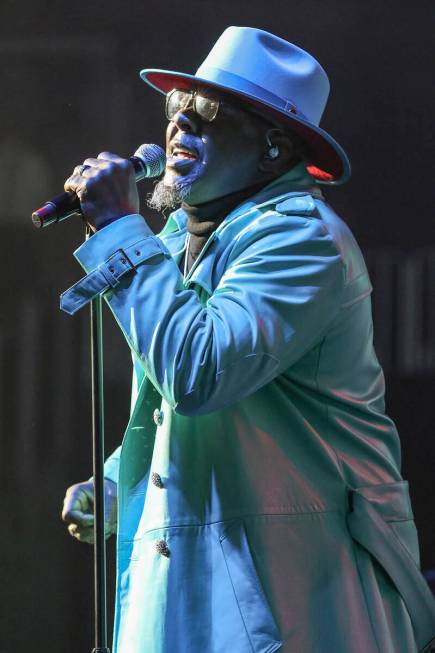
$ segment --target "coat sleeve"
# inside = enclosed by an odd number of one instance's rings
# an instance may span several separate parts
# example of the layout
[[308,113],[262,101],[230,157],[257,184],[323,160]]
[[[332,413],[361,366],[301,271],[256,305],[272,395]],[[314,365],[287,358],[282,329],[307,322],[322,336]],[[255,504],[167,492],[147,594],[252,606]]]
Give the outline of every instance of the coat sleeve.
[[153,235],[141,216],[126,216],[100,230],[78,249],[75,255],[89,273],[104,264],[114,253],[140,241],[141,263],[106,294],[106,298],[130,346],[142,363],[147,376],[174,410],[185,415],[205,414],[226,407],[251,394],[285,370],[321,339],[327,327],[339,310],[344,283],[343,263],[334,242],[319,219],[284,215],[271,211],[262,215],[261,224],[240,233],[233,245],[224,274],[204,308],[195,290],[185,288],[181,273],[162,241]]
[[110,480],[118,485],[119,467],[120,456],[121,450],[121,445],[115,449],[115,450],[106,460],[104,464],[104,478]]

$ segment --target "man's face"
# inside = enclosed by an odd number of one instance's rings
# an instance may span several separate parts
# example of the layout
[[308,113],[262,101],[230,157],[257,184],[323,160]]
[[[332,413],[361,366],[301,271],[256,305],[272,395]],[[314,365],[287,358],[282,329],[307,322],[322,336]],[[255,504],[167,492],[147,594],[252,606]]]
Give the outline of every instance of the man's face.
[[265,151],[265,136],[267,126],[262,119],[247,112],[231,103],[231,100],[215,93],[211,94],[203,89],[200,96],[207,95],[221,102],[215,119],[209,122],[196,113],[191,102],[184,108],[175,113],[169,123],[166,132],[166,149],[167,161],[163,182],[164,186],[188,191],[186,201],[192,205],[198,205],[250,186],[261,180],[258,164]]

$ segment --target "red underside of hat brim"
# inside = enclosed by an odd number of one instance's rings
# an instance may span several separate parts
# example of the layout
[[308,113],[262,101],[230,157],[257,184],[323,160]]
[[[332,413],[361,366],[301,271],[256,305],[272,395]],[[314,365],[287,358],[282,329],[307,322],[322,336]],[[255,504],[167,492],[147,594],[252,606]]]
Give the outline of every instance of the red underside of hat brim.
[[[226,87],[190,76],[160,71],[142,71],[141,78],[157,90],[166,94],[174,88],[187,89],[200,86],[214,88],[240,99],[256,108],[265,115],[283,124],[287,123],[290,128],[299,135],[310,147],[310,160],[306,166],[309,173],[319,181],[331,184],[340,184],[345,182],[350,175],[349,164],[345,165],[337,150],[328,140],[325,132],[321,128],[317,131],[295,114],[289,114],[279,110],[244,93],[235,91]],[[342,148],[336,143],[337,148]]]

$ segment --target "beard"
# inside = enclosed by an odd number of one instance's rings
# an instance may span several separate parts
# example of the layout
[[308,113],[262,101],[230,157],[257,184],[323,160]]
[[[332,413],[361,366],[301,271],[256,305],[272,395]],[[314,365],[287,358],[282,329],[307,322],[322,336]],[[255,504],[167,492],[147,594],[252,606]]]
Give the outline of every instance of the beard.
[[147,200],[147,205],[151,208],[156,210],[162,212],[166,209],[174,210],[180,206],[182,202],[186,201],[191,191],[192,181],[188,181],[178,180],[170,184],[166,184],[163,178],[156,185],[152,194]]

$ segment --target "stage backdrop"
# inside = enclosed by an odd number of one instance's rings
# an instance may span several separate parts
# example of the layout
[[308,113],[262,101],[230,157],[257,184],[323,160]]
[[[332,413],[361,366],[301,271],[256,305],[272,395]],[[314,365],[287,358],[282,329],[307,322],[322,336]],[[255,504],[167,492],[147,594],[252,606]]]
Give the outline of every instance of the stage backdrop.
[[[353,229],[365,253],[373,279],[376,346],[387,376],[387,410],[396,421],[402,437],[404,477],[409,479],[421,541],[423,568],[435,568],[434,494],[435,266],[433,211],[434,82],[433,0],[409,3],[396,0],[275,0],[95,1],[68,3],[63,0],[3,0],[0,9],[1,96],[0,109],[0,241],[2,268],[0,283],[2,303],[0,330],[0,475],[1,482],[0,595],[0,653],[60,651],[70,653],[92,650],[92,549],[69,538],[59,516],[66,486],[89,477],[91,471],[88,327],[86,310],[72,318],[58,311],[58,295],[82,274],[71,254],[83,239],[83,228],[78,218],[40,233],[31,226],[30,211],[62,190],[64,180],[81,160],[107,149],[128,157],[143,142],[163,144],[165,123],[162,97],[145,86],[137,76],[141,67],[158,67],[194,72],[216,38],[229,24],[255,26],[271,31],[311,51],[327,69],[333,88],[323,124],[350,154],[354,177],[345,187],[328,191],[328,199]],[[119,444],[128,417],[130,368],[128,348],[106,311],[105,338],[106,342],[107,450]],[[142,183],[143,212],[156,231],[163,220],[145,207],[152,183]],[[112,607],[114,553],[112,541],[109,548],[109,600]]]

